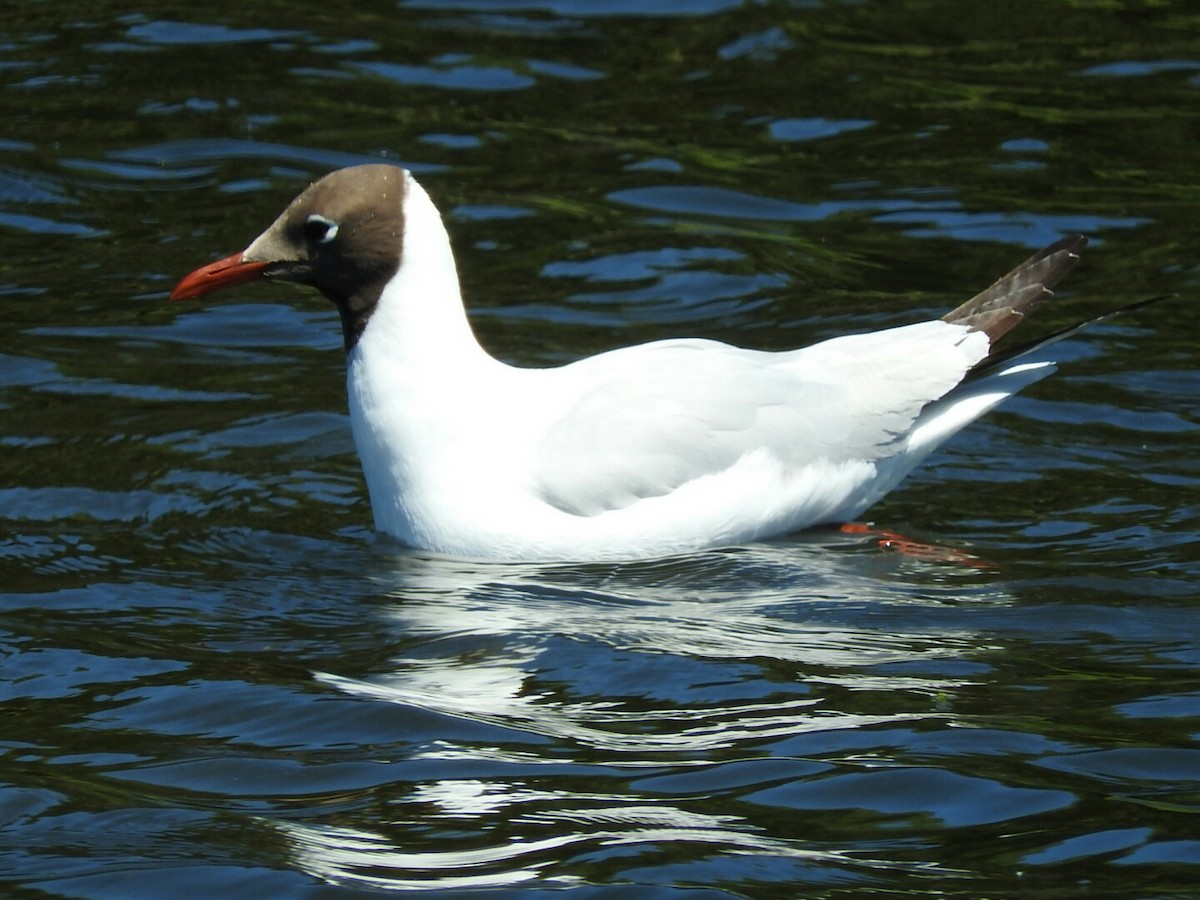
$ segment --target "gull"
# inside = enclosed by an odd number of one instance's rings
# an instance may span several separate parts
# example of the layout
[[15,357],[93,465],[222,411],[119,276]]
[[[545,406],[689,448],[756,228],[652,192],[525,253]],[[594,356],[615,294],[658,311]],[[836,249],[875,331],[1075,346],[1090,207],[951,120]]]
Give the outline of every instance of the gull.
[[346,353],[349,417],[377,528],[416,549],[481,560],[576,561],[648,558],[748,543],[815,526],[855,520],[902,481],[935,448],[1002,401],[1055,371],[1055,344],[1081,324],[1013,350],[997,352],[994,345],[1052,293],[1050,289],[1074,266],[1087,240],[1081,234],[1063,237],[942,318],[826,340],[800,349],[770,352],[694,338],[663,340],[611,350],[555,368],[522,368],[500,362],[481,347],[467,319],[449,236],[436,206],[408,170],[380,163],[337,170],[312,183],[244,250],[195,270],[169,296],[182,301],[264,278],[315,286],[338,310]]

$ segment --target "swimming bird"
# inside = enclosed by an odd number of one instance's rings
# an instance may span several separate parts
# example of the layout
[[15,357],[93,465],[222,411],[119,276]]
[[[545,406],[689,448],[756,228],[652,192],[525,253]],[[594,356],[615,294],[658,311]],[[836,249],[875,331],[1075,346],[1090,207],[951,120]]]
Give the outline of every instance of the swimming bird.
[[646,558],[751,542],[817,525],[855,520],[892,489],[936,447],[1003,400],[1055,371],[1054,343],[1074,327],[1014,351],[996,353],[996,342],[1025,318],[1076,263],[1087,238],[1071,235],[1046,248],[940,319],[829,339],[801,349],[770,353],[703,339],[664,340],[616,349],[553,368],[522,368],[505,364],[484,351],[468,323],[447,228],[425,189],[403,168],[381,164],[339,169],[310,184],[245,250],[195,270],[169,296],[181,301],[260,279],[296,282],[317,288],[338,310],[344,339],[350,421],[378,529],[415,548],[473,559],[563,561]]

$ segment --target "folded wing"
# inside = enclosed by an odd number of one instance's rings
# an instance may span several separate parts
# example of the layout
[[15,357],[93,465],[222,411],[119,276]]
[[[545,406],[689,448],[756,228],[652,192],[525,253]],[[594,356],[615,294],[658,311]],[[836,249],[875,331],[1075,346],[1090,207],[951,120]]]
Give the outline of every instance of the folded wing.
[[988,352],[987,336],[941,321],[834,339],[797,352],[769,353],[698,340],[659,342],[583,360],[572,375],[585,384],[577,402],[551,425],[540,442],[533,474],[544,501],[571,514],[586,516],[628,506],[644,498],[664,495],[695,479],[718,474],[751,452],[769,453],[791,471],[815,462],[878,461],[898,452],[922,409],[954,388]]
[[[837,338],[800,350],[770,354],[703,340],[664,341],[602,354],[563,368],[572,403],[551,421],[538,445],[532,475],[544,502],[569,513],[587,517],[667,494],[696,479],[719,475],[750,453],[769,454],[791,473],[816,463],[880,462],[905,455],[913,458],[891,467],[890,484],[917,458],[1009,394],[1052,369],[987,385],[970,394],[946,398],[977,366],[986,371],[993,345],[1051,294],[1050,288],[1074,266],[1087,239],[1074,234],[1042,250],[941,319],[872,333]],[[920,425],[921,440],[909,440]]]

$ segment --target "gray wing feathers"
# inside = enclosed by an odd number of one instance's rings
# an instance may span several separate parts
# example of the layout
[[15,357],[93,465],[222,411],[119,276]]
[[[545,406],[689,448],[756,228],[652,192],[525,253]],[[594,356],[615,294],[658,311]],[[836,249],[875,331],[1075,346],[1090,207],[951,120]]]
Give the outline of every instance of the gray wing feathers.
[[544,501],[573,515],[589,515],[625,507],[643,498],[664,495],[690,480],[726,470],[751,451],[765,451],[788,467],[799,468],[813,461],[877,460],[894,452],[925,405],[952,389],[987,352],[986,338],[938,321],[881,332],[837,338],[802,350],[778,353],[745,350],[707,341],[674,341],[645,345],[581,361],[576,376],[593,384],[548,429],[540,442],[532,476]]
[[[701,342],[676,342],[622,350],[623,372],[597,381],[547,432],[540,445],[534,476],[546,502],[572,514],[589,515],[626,506],[640,499],[665,494],[694,477],[728,468],[744,453],[747,441],[779,441],[792,405],[821,407],[822,387],[799,385],[787,374],[754,359],[771,356],[712,344],[702,348]],[[590,364],[604,360],[598,357],[584,362]]]

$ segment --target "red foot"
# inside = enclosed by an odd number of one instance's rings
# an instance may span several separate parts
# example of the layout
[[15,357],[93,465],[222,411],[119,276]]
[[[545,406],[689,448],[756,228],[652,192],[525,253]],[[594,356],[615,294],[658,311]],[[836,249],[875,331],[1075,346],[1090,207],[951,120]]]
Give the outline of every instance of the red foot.
[[883,549],[896,551],[906,556],[930,561],[947,562],[980,568],[993,568],[992,564],[978,557],[958,549],[914,541],[898,533],[879,530],[867,523],[844,523],[839,529],[842,533],[872,535],[877,536],[877,543]]

